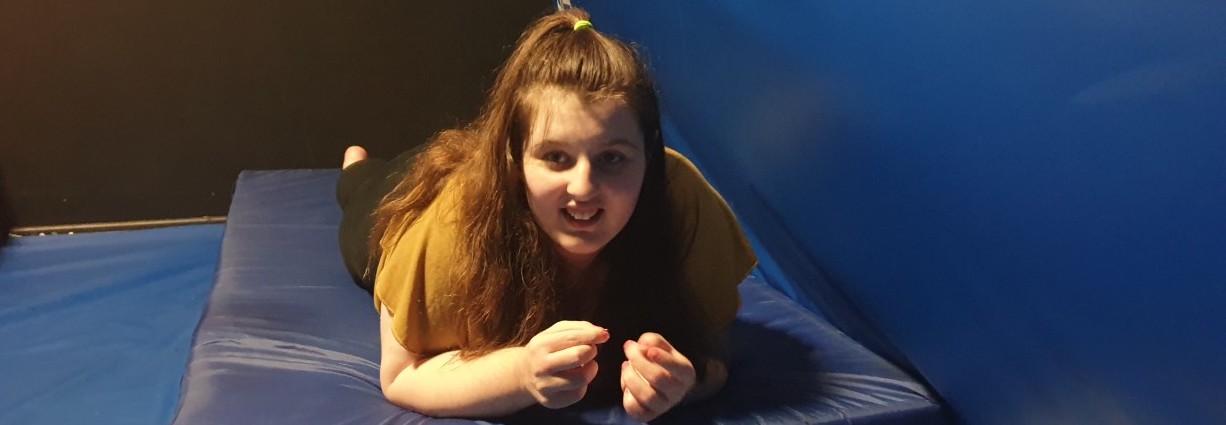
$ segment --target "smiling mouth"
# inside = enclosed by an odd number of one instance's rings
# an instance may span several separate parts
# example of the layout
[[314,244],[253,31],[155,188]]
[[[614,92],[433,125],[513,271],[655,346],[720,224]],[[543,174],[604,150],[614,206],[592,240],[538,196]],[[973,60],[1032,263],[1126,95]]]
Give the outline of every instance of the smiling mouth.
[[573,226],[582,228],[594,225],[603,215],[604,209],[597,209],[580,211],[567,208],[562,208],[562,214],[566,221]]

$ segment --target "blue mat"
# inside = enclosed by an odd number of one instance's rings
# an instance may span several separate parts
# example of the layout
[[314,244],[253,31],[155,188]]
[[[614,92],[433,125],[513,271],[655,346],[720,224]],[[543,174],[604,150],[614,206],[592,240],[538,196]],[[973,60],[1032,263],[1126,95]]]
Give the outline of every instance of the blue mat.
[[191,337],[214,277],[223,225],[203,225],[149,230],[22,238],[15,239],[0,251],[0,424],[168,424],[178,399],[180,382],[189,352]]
[[1147,0],[1120,2],[1004,1],[810,1],[779,4],[730,0],[696,2],[575,0],[590,11],[596,28],[637,43],[649,57],[662,99],[662,112],[676,130],[667,141],[691,140],[692,155],[755,236],[764,276],[877,352],[923,375],[964,423],[975,425],[1090,424],[1226,424],[1226,284],[1226,48],[1226,2],[1202,0]]
[[[471,423],[467,421],[429,419],[386,403],[379,388],[377,318],[369,296],[350,281],[338,252],[336,234],[341,215],[332,198],[337,171],[290,170],[241,173],[229,215],[215,287],[196,336],[176,424],[346,424]],[[732,328],[734,342],[728,387],[714,399],[677,410],[661,418],[661,423],[942,424],[943,412],[919,383],[758,279],[752,277],[740,286],[745,305]],[[494,423],[626,423],[625,413],[619,407],[580,412],[530,409]]]

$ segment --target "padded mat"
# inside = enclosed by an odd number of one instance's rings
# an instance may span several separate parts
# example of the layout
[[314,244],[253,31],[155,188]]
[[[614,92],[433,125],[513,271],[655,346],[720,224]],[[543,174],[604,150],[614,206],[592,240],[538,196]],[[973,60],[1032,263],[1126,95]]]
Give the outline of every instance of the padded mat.
[[202,225],[147,230],[16,238],[0,250],[0,424],[164,424],[170,421],[179,397],[180,382],[188,357],[192,336],[213,281],[224,225]]
[[[332,196],[336,170],[247,171],[240,175],[228,220],[216,285],[196,336],[176,424],[365,424],[466,423],[470,421],[430,419],[386,403],[379,388],[377,318],[369,296],[349,281],[337,248],[336,227],[341,217]],[[734,342],[728,387],[714,399],[675,410],[658,421],[666,423],[942,424],[942,412],[920,384],[752,276],[740,286],[745,305],[732,329]],[[620,407],[584,411],[529,409],[496,423],[622,423],[628,421]]]

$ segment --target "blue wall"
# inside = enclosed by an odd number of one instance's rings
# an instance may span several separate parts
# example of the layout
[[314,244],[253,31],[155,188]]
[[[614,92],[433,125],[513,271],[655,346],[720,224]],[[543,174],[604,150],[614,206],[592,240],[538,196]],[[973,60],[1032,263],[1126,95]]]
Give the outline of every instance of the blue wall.
[[925,1],[781,1],[577,2],[591,12],[597,28],[640,43],[652,62],[662,94],[671,143],[688,152],[728,199],[754,236],[767,278],[871,347],[926,379],[967,424],[1226,423],[1226,195],[1226,3],[1205,0]]

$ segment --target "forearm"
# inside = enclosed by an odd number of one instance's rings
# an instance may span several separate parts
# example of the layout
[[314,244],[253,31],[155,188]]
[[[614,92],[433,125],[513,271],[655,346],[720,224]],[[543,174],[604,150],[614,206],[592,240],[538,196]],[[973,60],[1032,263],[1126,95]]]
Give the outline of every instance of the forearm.
[[706,358],[706,370],[702,380],[696,384],[686,396],[683,402],[689,403],[701,400],[712,396],[718,393],[725,385],[728,377],[728,373],[726,364],[722,359],[715,357]]
[[384,393],[388,400],[395,404],[430,416],[441,417],[488,417],[508,414],[537,403],[532,395],[524,389],[519,379],[522,347],[513,347],[499,350],[477,358],[465,360],[460,359],[457,351],[448,352],[409,363],[384,386]]

